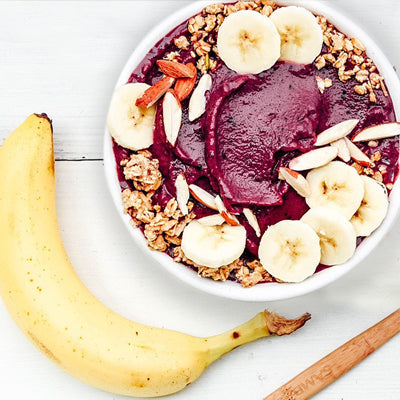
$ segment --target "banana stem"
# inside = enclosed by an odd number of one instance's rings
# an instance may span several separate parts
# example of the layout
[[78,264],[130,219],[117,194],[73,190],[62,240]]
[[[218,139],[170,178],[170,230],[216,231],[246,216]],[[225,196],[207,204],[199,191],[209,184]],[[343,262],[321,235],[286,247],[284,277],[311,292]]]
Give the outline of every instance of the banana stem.
[[273,334],[280,336],[290,334],[304,325],[312,316],[308,313],[296,319],[290,320],[266,310],[258,314],[253,318],[247,322],[233,329],[221,334],[204,339],[209,353],[208,360],[208,365],[227,353],[239,346]]

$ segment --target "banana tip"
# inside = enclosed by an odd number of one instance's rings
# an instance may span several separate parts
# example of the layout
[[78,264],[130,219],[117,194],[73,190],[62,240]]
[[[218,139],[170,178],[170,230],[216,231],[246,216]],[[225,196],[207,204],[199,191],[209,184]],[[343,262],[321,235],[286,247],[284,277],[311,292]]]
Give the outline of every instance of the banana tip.
[[270,312],[266,309],[264,312],[266,320],[266,324],[268,329],[271,334],[275,334],[279,336],[288,335],[292,333],[303,326],[307,321],[311,319],[311,314],[307,313],[298,318],[294,319],[287,319],[275,313]]

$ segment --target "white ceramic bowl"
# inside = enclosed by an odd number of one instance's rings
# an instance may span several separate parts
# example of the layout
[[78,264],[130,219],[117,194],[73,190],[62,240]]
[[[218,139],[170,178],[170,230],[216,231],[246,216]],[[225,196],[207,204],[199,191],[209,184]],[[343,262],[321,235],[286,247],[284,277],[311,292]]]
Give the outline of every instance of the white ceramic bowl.
[[[246,301],[271,301],[290,298],[308,293],[323,287],[339,278],[359,264],[370,254],[379,243],[390,228],[398,213],[400,201],[400,182],[396,183],[390,197],[390,205],[387,217],[379,229],[363,241],[352,258],[345,264],[329,268],[314,275],[302,283],[294,284],[261,284],[251,288],[243,288],[237,282],[218,282],[198,277],[196,273],[190,269],[173,261],[170,257],[163,253],[149,250],[144,237],[139,229],[134,229],[129,223],[130,217],[123,213],[120,188],[117,177],[115,160],[113,155],[111,138],[106,128],[104,143],[104,163],[106,178],[114,203],[123,222],[132,236],[133,240],[140,245],[144,252],[158,261],[160,265],[184,282],[198,289],[211,294],[227,298]],[[359,38],[366,47],[368,54],[374,61],[385,78],[395,107],[398,120],[400,115],[400,82],[390,62],[367,33],[338,11],[316,1],[308,0],[288,0],[279,2],[284,5],[296,5],[303,6],[316,13],[324,16],[346,34]],[[154,45],[160,39],[181,23],[202,10],[204,7],[217,1],[197,1],[171,15],[157,26],[146,36],[133,53],[123,69],[116,86],[116,88],[126,83],[131,73]]]

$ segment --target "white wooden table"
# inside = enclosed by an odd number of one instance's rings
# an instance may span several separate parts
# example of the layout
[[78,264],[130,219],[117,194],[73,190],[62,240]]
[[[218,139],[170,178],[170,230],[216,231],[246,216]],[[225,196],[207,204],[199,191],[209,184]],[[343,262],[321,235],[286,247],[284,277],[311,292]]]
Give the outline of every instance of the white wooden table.
[[[41,1],[0,1],[0,142],[32,112],[47,112],[54,122],[56,155],[58,214],[65,245],[78,274],[93,293],[108,306],[127,317],[146,323],[180,330],[197,335],[215,334],[242,322],[266,307],[292,317],[309,310],[314,318],[294,336],[262,340],[234,351],[211,366],[197,382],[170,399],[212,400],[229,399],[261,399],[309,365],[385,316],[400,306],[400,227],[399,220],[376,252],[363,264],[339,281],[315,293],[296,299],[269,304],[236,302],[213,297],[193,290],[171,276],[132,243],[130,235],[122,225],[109,196],[103,174],[102,151],[103,127],[111,93],[120,70],[135,46],[152,26],[174,10],[191,1],[164,0],[148,1]],[[62,372],[36,350],[19,331],[0,301],[0,398],[10,400],[83,399],[87,400],[118,399],[122,398],[89,387]],[[400,337],[396,337],[379,351],[316,397],[320,400],[400,400]],[[364,26],[380,44],[400,72],[400,3],[396,0],[330,0],[334,4]]]

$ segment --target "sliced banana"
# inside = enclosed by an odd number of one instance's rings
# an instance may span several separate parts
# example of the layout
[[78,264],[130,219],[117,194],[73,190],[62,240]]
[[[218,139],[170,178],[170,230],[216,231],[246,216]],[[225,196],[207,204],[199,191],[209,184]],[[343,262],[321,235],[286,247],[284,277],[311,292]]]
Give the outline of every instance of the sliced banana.
[[318,235],[306,224],[300,221],[296,221],[284,220],[270,227],[262,237],[259,249],[259,255],[260,261],[263,266],[271,275],[280,280],[293,283],[300,282],[313,275],[320,262],[321,252]]
[[316,232],[320,239],[321,255],[321,263],[328,266],[341,264],[349,260],[354,254],[356,247],[356,241],[357,237],[355,232],[353,226],[345,216],[328,208],[321,207],[309,210],[300,220],[307,224]]
[[220,27],[218,34],[217,44],[220,57],[229,68],[241,74],[257,74],[270,68],[276,63],[280,56],[280,37],[276,28],[269,18],[255,11],[247,10],[243,10],[230,14],[224,21]]
[[138,108],[135,104],[137,99],[141,97],[150,86],[144,83],[130,83],[118,88],[114,93],[111,102],[107,119],[107,123],[108,129],[111,135],[118,144],[123,147],[132,150],[140,150],[150,147],[153,143],[153,129],[155,118],[156,106],[152,106],[147,109]]
[[381,225],[387,213],[389,202],[385,187],[370,177],[365,176],[361,176],[364,186],[365,193],[360,207],[350,221],[354,228],[357,235],[364,237],[368,236]]
[[232,226],[226,223],[221,225],[207,226],[195,220],[187,225],[183,233],[181,246],[184,253],[187,258],[199,265],[211,268],[218,268],[222,266],[227,265],[238,259],[242,254],[245,249],[246,243],[246,229],[242,226]]
[[323,35],[322,30],[317,21],[316,17],[309,11],[304,8],[295,6],[283,7],[273,12],[270,18],[277,28],[281,38],[281,60],[295,62],[301,64],[311,64],[321,52],[323,43]]
[[310,208],[323,207],[327,207],[340,213],[348,219],[352,217],[360,206],[364,195],[364,185],[362,179],[354,168],[340,161],[334,161],[321,168],[315,169],[309,172],[306,178],[311,188],[311,195],[305,199]]

